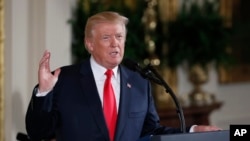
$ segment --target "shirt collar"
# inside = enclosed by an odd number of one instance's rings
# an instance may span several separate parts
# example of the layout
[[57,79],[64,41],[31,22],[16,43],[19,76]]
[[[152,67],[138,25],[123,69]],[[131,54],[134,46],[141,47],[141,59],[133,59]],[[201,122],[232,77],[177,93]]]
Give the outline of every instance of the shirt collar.
[[[101,78],[105,73],[107,69],[104,67],[98,64],[93,57],[92,55],[90,58],[90,64],[93,72],[96,77],[97,75],[97,78]],[[117,78],[118,72],[118,66],[116,66],[116,67],[112,69],[112,70],[114,74],[113,76],[116,78]]]

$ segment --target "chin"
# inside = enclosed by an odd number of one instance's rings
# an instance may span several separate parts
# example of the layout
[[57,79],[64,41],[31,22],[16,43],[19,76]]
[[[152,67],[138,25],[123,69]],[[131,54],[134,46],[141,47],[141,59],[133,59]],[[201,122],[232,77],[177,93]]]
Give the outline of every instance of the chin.
[[122,60],[121,58],[116,58],[112,60],[112,62],[113,66],[116,66],[120,64]]

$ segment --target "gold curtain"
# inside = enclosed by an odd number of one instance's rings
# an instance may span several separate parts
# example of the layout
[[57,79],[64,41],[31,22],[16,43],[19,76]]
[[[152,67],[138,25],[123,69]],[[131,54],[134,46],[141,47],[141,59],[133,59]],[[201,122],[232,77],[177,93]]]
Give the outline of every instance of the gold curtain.
[[4,114],[3,116],[4,112],[4,93],[3,95],[4,91],[4,0],[0,0],[0,141],[3,141],[4,139]]

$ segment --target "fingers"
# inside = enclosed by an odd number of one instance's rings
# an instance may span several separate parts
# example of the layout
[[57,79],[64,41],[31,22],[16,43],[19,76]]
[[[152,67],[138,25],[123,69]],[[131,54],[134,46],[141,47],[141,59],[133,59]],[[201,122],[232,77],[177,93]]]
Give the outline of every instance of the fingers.
[[46,50],[43,55],[39,63],[39,70],[42,69],[47,69],[45,70],[50,71],[50,52]]
[[195,132],[199,132],[212,131],[217,131],[222,130],[222,129],[216,126],[210,126],[202,125],[198,125],[200,126],[195,126],[194,129]]
[[209,128],[206,130],[211,131],[215,131],[222,130],[222,129],[216,126],[210,126],[206,127]]

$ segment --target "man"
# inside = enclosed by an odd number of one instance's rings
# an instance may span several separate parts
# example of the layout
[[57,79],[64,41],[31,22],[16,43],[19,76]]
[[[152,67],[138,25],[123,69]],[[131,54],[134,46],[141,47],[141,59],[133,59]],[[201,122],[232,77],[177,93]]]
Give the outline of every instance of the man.
[[[156,111],[151,93],[150,82],[142,77],[137,73],[130,70],[121,65],[124,54],[126,35],[126,30],[127,18],[115,12],[102,12],[94,15],[88,19],[85,29],[85,47],[92,56],[80,64],[67,66],[56,69],[52,74],[50,68],[50,52],[45,51],[39,65],[38,78],[38,84],[34,89],[31,101],[26,114],[26,126],[27,132],[31,139],[36,141],[54,136],[59,141],[135,141],[141,137],[149,135],[177,133],[181,133],[180,129],[166,127],[159,125],[159,118]],[[111,85],[109,89],[113,96],[108,97],[113,101],[106,102],[106,77],[105,73],[107,69],[112,73],[111,80]],[[212,126],[192,126],[192,128],[187,127],[187,131],[206,131],[219,130],[219,128]],[[108,115],[112,119],[107,119]]]

